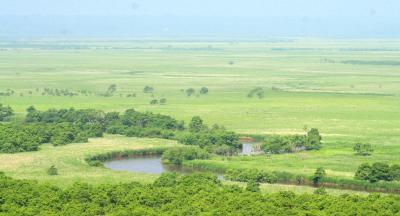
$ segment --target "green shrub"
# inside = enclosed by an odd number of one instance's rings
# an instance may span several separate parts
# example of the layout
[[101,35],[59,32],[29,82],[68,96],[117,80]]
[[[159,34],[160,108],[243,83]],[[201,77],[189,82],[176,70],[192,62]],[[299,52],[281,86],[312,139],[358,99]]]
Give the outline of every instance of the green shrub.
[[0,122],[3,121],[8,121],[10,117],[14,115],[14,113],[13,109],[9,106],[4,106],[4,105],[0,103]]
[[167,163],[175,164],[180,165],[185,160],[207,159],[210,157],[209,153],[208,153],[204,150],[198,147],[175,147],[177,148],[172,148],[165,151],[162,156],[162,160]]
[[371,155],[374,150],[373,149],[371,144],[365,144],[357,143],[353,148],[353,149],[356,153],[356,155],[367,156]]
[[57,175],[58,175],[58,169],[53,165],[47,170],[47,174],[52,176]]
[[320,167],[319,169],[318,167],[314,174],[312,180],[314,184],[315,185],[316,185],[320,184],[325,177],[326,177],[326,173],[324,169],[325,168]]
[[314,194],[319,195],[327,195],[328,194],[325,188],[326,187],[320,187],[314,191]]
[[260,192],[260,184],[257,182],[252,181],[248,182],[246,186],[246,190],[252,192]]

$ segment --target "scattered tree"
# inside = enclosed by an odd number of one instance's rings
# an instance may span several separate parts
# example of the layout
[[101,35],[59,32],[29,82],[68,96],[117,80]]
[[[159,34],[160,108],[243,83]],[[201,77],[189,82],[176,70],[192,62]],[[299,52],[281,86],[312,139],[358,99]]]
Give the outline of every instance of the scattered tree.
[[152,105],[154,105],[158,104],[158,100],[156,99],[154,99],[150,101],[151,106]]
[[160,104],[163,105],[167,103],[167,99],[165,98],[161,98],[159,101]]
[[353,148],[353,149],[356,153],[356,155],[367,156],[371,155],[374,150],[373,149],[371,144],[365,144],[357,143]]
[[154,92],[154,88],[150,86],[145,86],[143,90],[144,93],[153,93]]
[[208,94],[209,90],[207,87],[202,87],[200,90],[200,94],[202,94],[203,95]]
[[191,88],[187,89],[186,88],[185,92],[188,97],[190,97],[195,94],[196,90],[195,92],[195,89]]

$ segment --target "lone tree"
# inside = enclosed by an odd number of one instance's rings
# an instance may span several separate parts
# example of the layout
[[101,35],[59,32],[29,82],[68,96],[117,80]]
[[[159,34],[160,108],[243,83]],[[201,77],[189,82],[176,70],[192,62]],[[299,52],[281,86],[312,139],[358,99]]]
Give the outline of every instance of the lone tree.
[[5,121],[9,120],[9,119],[14,113],[11,107],[9,106],[3,106],[3,104],[0,104],[0,121]]
[[163,105],[166,104],[167,100],[166,98],[162,98],[159,100],[159,104]]
[[202,87],[200,90],[200,94],[202,94],[203,95],[208,94],[209,90],[207,87]]
[[191,88],[188,89],[187,88],[185,92],[188,97],[189,97],[195,94],[196,90],[195,92],[195,89]]
[[144,93],[153,93],[154,92],[154,88],[150,86],[145,86],[143,90]]
[[151,106],[152,105],[154,105],[158,104],[158,100],[154,99],[150,101]]
[[325,168],[320,167],[319,169],[318,167],[314,174],[313,178],[312,178],[314,185],[319,185],[324,177],[326,177],[326,173],[324,169]]
[[353,148],[353,149],[356,153],[356,155],[367,156],[371,155],[374,150],[373,149],[372,145],[370,144],[365,144],[357,143]]
[[117,90],[117,85],[115,84],[111,84],[108,88],[106,94],[104,95],[108,96],[112,96]]
[[321,142],[322,138],[318,130],[319,129],[313,128],[307,133],[307,146],[306,146],[308,150],[317,150],[321,148]]

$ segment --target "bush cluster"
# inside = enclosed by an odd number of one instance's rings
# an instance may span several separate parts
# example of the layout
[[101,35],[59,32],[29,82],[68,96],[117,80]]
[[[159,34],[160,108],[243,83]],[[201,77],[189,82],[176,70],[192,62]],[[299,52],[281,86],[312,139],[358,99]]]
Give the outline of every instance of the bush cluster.
[[378,162],[371,165],[367,163],[361,164],[358,168],[355,174],[355,179],[362,180],[367,180],[372,183],[380,181],[400,181],[400,165],[393,165],[391,166],[386,163]]
[[278,181],[278,177],[275,174],[255,169],[229,169],[231,170],[227,170],[224,176],[226,179],[234,181],[245,182],[270,183],[271,185],[272,183],[276,183]]
[[278,154],[287,153],[291,153],[306,150],[317,150],[321,148],[321,142],[322,138],[319,133],[318,129],[313,128],[305,135],[297,135],[283,136],[277,135],[266,137],[262,145],[261,146],[262,150],[266,153]]
[[168,149],[162,154],[162,159],[164,163],[169,163],[179,165],[181,165],[184,160],[209,159],[210,155],[207,151],[206,151],[198,147],[178,147],[174,148]]

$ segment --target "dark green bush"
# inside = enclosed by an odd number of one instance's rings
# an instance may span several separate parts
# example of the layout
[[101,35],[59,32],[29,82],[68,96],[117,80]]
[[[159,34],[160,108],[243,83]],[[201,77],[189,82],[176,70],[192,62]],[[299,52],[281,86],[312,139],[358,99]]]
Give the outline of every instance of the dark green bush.
[[47,170],[47,174],[52,176],[57,175],[58,175],[58,169],[53,165]]
[[14,113],[13,109],[9,106],[4,106],[4,105],[0,103],[0,122],[3,121],[8,121],[10,117],[14,115]]
[[211,156],[204,150],[198,147],[177,147],[175,148],[168,149],[163,153],[162,158],[163,162],[180,165],[185,160],[207,159]]

